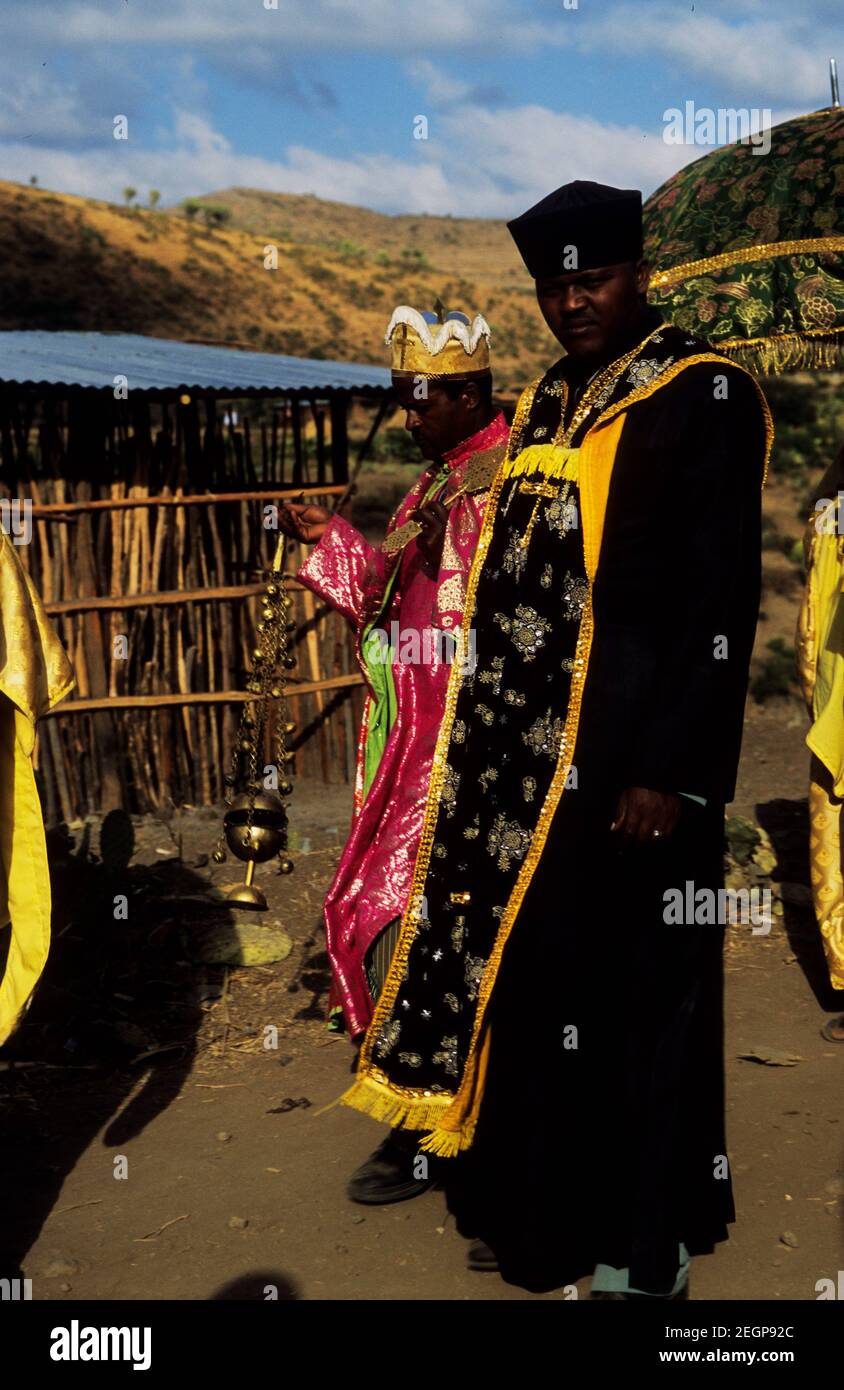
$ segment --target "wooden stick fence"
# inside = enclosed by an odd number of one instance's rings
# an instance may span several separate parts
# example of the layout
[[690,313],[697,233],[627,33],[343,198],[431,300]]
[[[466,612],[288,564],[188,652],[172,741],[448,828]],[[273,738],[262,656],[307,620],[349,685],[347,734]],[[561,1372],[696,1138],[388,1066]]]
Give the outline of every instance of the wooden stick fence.
[[[109,393],[37,401],[5,391],[0,401],[1,493],[31,501],[32,539],[18,549],[73,660],[78,688],[41,723],[37,753],[48,824],[120,805],[135,812],[221,800],[241,703],[256,698],[245,691],[264,585],[256,578],[271,565],[277,532],[264,526],[264,505],[302,493],[327,505],[348,501],[347,399],[311,402],[308,414],[300,401],[265,401],[237,427],[213,397],[192,397],[189,404],[113,401]],[[296,723],[296,771],[337,781],[350,778],[363,691],[347,623],[292,579],[298,667],[289,689]],[[370,446],[388,406],[380,400],[356,454],[354,474]],[[305,550],[292,544],[288,564],[293,574]]]

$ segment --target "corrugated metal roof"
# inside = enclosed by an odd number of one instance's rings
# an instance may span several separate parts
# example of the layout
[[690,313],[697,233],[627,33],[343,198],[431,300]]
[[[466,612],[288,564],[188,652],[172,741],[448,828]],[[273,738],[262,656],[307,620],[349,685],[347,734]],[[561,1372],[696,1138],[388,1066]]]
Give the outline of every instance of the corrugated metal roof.
[[292,357],[161,339],[132,334],[62,331],[24,330],[0,332],[0,383],[75,387],[114,390],[114,376],[125,375],[130,393],[204,389],[231,392],[303,392],[342,390],[384,390],[391,386],[390,370],[370,365]]

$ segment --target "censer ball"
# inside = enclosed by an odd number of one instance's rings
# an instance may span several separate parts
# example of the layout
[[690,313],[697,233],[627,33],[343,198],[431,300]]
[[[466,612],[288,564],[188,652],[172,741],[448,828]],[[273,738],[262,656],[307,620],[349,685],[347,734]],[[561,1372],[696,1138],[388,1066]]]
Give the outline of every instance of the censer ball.
[[287,825],[287,818],[284,806],[277,794],[263,790],[254,796],[250,836],[246,835],[249,822],[250,796],[243,793],[234,799],[224,818],[224,829],[227,843],[234,856],[243,861],[265,862],[284,848]]

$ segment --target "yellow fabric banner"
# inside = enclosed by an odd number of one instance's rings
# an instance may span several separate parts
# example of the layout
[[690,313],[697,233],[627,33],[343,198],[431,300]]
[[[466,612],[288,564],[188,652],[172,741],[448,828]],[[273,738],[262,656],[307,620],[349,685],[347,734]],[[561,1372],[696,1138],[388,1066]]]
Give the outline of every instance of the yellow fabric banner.
[[0,986],[0,1045],[8,1038],[18,1021],[43,970],[49,950],[51,894],[43,820],[32,764],[37,718],[67,695],[75,683],[70,662],[44,610],[43,605],[9,537],[0,532],[0,928],[12,926],[6,962]]

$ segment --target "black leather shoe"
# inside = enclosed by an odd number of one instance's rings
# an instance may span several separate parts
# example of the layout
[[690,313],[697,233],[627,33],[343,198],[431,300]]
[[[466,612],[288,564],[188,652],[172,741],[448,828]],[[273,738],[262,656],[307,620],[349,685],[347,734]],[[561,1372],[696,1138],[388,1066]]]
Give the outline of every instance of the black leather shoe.
[[[347,1185],[347,1195],[353,1202],[370,1205],[382,1205],[410,1199],[420,1195],[437,1184],[437,1160],[432,1154],[418,1154],[419,1136],[406,1131],[391,1131],[369,1158],[354,1172]],[[427,1178],[413,1176],[418,1156],[427,1160]]]
[[675,1301],[688,1299],[688,1282],[681,1290],[674,1294],[663,1296],[652,1295],[630,1292],[606,1291],[593,1291],[590,1296],[590,1300],[615,1301]]
[[497,1272],[499,1268],[498,1259],[490,1247],[484,1241],[476,1240],[470,1245],[467,1255],[467,1268],[474,1271],[483,1272]]

